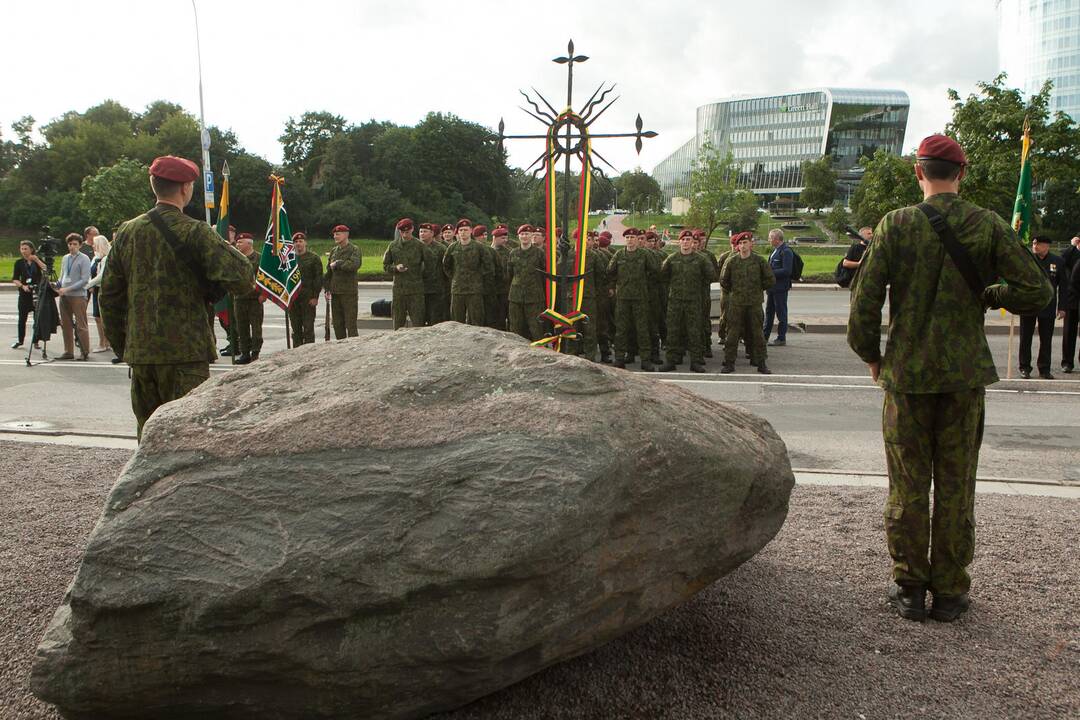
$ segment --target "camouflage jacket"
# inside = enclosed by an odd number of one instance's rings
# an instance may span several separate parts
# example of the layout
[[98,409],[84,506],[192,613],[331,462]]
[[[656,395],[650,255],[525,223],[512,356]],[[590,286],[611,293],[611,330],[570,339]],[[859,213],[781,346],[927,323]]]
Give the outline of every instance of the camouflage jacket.
[[649,300],[649,276],[659,274],[659,265],[655,257],[643,247],[631,252],[623,248],[616,251],[608,267],[608,273],[615,278],[617,298],[623,300]]
[[546,298],[543,284],[545,268],[543,253],[534,245],[525,250],[519,248],[511,251],[508,268],[510,277],[509,298],[510,302],[533,303],[545,304]]
[[[426,247],[422,242],[414,238],[398,238],[389,244],[383,256],[383,267],[385,272],[393,276],[393,294],[397,296],[423,295],[425,291],[424,278],[426,269],[425,265]],[[398,263],[406,267],[405,271],[397,272],[395,268]]]
[[773,286],[776,281],[766,259],[755,253],[744,259],[736,253],[727,259],[720,275],[720,285],[727,293],[728,300],[732,305],[745,306],[762,304],[764,291]]
[[[107,338],[120,357],[130,365],[211,362],[217,355],[207,314],[207,305],[187,262],[179,260],[147,216],[142,215],[121,225],[112,246],[101,286],[99,302]],[[254,274],[251,264],[206,224],[185,215],[174,206],[159,203],[156,208],[201,268],[207,281],[219,284],[231,293],[239,293],[253,288]]]
[[485,246],[475,241],[471,241],[466,246],[459,243],[452,244],[444,255],[443,264],[446,273],[451,279],[451,294],[484,294],[484,279],[493,275],[492,258]]
[[492,248],[495,254],[495,259],[497,264],[496,271],[498,290],[501,295],[506,295],[508,291],[510,282],[509,273],[509,257],[512,249],[507,243],[501,246]]
[[585,255],[585,274],[582,295],[583,299],[595,299],[602,291],[606,296],[607,265],[605,258],[596,251],[588,250]]
[[322,287],[323,279],[323,270],[321,260],[317,254],[309,250],[301,255],[297,255],[297,260],[300,270],[301,284],[292,302],[305,302],[318,297]]
[[[324,286],[326,291],[345,295],[358,294],[357,279],[357,272],[362,264],[362,254],[361,249],[349,242],[342,246],[335,245],[331,250],[327,262],[327,268]],[[340,260],[340,265],[336,268],[332,268],[331,264]]]
[[493,295],[498,293],[499,281],[499,267],[497,254],[493,247],[487,244],[483,244],[474,239],[470,245],[477,245],[481,248],[484,258],[483,262],[482,277],[483,293],[486,295]]
[[712,280],[713,273],[711,264],[697,253],[691,253],[684,255],[680,253],[666,257],[661,267],[661,276],[668,285],[668,301],[701,301],[701,287],[708,287]]
[[443,270],[443,259],[447,247],[440,242],[434,241],[429,244],[425,244],[424,289],[426,294],[433,294],[442,295],[446,293],[446,276]]
[[[260,288],[255,287],[243,292],[237,293],[233,293],[234,301],[257,301],[263,292]],[[253,250],[252,254],[244,257],[251,264],[253,277],[257,277],[259,268],[261,261],[261,255],[258,251]]]
[[[1006,308],[1014,312],[1037,312],[1052,298],[1052,288],[1029,250],[1018,241],[1011,227],[996,214],[959,198],[955,193],[941,193],[926,200],[944,216],[987,284],[982,298],[976,298],[923,213],[914,206],[892,211],[881,220],[865,253],[852,292],[847,335],[849,345],[866,362],[881,362],[879,381],[885,390],[906,393],[946,393],[990,385],[998,379],[983,327],[986,305]],[[888,338],[884,356],[880,352],[881,321],[887,286],[890,306]]]

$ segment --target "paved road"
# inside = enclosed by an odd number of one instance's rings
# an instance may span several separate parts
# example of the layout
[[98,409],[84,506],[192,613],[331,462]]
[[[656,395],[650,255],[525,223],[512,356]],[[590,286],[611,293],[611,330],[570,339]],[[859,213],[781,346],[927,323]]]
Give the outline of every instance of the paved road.
[[[708,374],[654,374],[656,381],[677,383],[708,398],[745,407],[769,420],[787,443],[794,467],[875,473],[884,473],[884,452],[880,434],[881,392],[869,381],[862,363],[849,351],[841,334],[793,334],[786,348],[770,348],[769,364],[776,374],[769,377],[758,375],[741,357],[735,374],[719,376],[720,357],[708,361]],[[979,476],[1080,482],[1080,376],[1060,375],[1056,381],[1002,381],[988,393],[987,428]],[[89,363],[53,362],[26,368],[22,351],[0,349],[0,430],[33,427],[72,432],[132,436],[135,422],[129,408],[127,367],[110,365],[105,355],[94,355]],[[268,306],[265,354],[284,348],[284,320],[281,311]],[[1005,336],[992,336],[990,342],[1003,378],[1007,343]],[[13,321],[0,316],[0,333],[10,336]],[[231,366],[219,361],[212,372],[229,372]],[[61,349],[57,344],[49,345],[57,355]]]

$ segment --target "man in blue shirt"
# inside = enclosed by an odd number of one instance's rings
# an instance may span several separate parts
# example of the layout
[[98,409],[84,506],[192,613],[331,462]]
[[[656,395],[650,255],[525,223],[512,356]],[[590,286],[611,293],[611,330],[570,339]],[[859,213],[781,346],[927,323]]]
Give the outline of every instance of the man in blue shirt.
[[55,288],[60,297],[59,304],[60,319],[65,350],[58,360],[74,360],[73,330],[77,335],[80,346],[78,359],[84,361],[88,359],[89,338],[87,320],[87,292],[85,288],[90,278],[90,260],[80,250],[83,240],[79,233],[70,233],[66,239],[69,253],[61,259],[61,274]]
[[[768,237],[773,250],[769,258],[769,265],[775,277],[775,283],[772,288],[766,291],[766,305],[763,332],[766,342],[771,346],[785,346],[788,324],[788,294],[792,284],[792,277],[794,266],[794,254],[785,242],[782,230],[777,228],[770,231]],[[777,340],[769,341],[774,319],[777,321]]]

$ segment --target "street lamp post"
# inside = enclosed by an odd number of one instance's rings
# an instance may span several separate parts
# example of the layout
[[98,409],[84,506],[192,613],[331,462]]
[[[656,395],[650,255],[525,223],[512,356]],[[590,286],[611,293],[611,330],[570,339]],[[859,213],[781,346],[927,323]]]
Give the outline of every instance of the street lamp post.
[[211,210],[214,206],[214,174],[210,164],[210,137],[205,125],[201,63],[201,43],[200,39],[196,3],[192,0],[192,4],[195,21],[199,88],[200,124],[200,139],[202,151],[202,166],[205,216],[207,224],[211,224]]

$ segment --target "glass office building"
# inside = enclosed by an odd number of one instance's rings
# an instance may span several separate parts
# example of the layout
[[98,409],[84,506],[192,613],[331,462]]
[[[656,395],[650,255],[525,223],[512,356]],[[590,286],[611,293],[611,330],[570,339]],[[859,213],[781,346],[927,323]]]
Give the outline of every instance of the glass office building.
[[1053,80],[1053,87],[1049,109],[1052,114],[1059,111],[1066,113],[1075,121],[1080,122],[1080,0],[997,0],[998,43],[1000,66],[1008,75],[1007,85],[1018,88],[1027,95],[1038,93],[1046,80]]
[[898,155],[902,149],[910,105],[908,95],[901,91],[822,88],[777,95],[730,99],[698,107],[695,136],[654,168],[653,175],[665,193],[668,207],[676,197],[688,197],[691,171],[700,147],[707,141],[723,156],[730,152],[739,168],[738,184],[759,194],[782,197],[797,197],[803,188],[801,163],[830,155],[840,175],[841,188],[852,189],[861,177],[860,157],[872,155],[880,147]]

